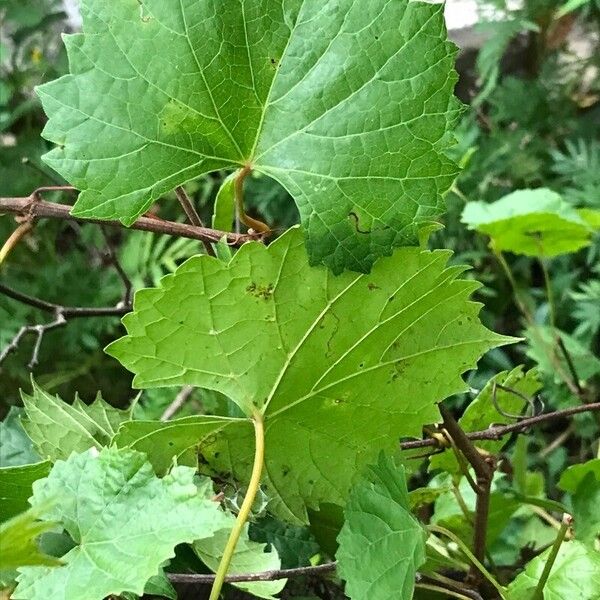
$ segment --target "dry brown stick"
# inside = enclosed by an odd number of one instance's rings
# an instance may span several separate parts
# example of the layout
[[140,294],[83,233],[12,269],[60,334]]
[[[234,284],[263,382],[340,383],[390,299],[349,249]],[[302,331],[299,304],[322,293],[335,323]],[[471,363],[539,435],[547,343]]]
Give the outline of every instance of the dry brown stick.
[[[264,234],[239,234],[227,232],[176,222],[141,216],[128,228],[139,230],[216,243],[224,237],[229,245],[238,246],[248,241],[263,239]],[[7,213],[38,218],[49,218],[86,223],[94,223],[114,227],[125,227],[120,221],[99,219],[81,218],[70,214],[71,206],[41,200],[37,199],[35,193],[28,197],[12,197],[0,198],[0,214]]]
[[[192,202],[184,188],[182,186],[178,186],[175,190],[176,195],[191,224],[197,227],[204,227],[203,222],[195,209]],[[209,241],[202,240],[206,253],[211,256],[216,256],[214,249]]]
[[[321,575],[335,571],[337,565],[336,561],[320,565],[287,569],[273,570],[255,573],[239,574],[231,574],[226,577],[224,581],[229,583],[240,582],[267,581],[272,581],[302,576]],[[179,574],[167,573],[167,577],[171,582],[178,583],[208,584],[212,584],[215,578],[215,574]]]
[[[469,432],[465,434],[471,441],[482,440],[499,440],[503,437],[512,433],[517,433],[536,425],[561,418],[567,418],[579,413],[590,412],[600,412],[600,402],[596,402],[581,405],[562,410],[545,413],[524,419],[516,423],[506,425],[492,426],[487,429],[473,432]],[[443,447],[437,436],[420,440],[411,440],[400,442],[400,448],[403,450],[408,450],[432,447]]]
[[175,398],[167,407],[163,413],[160,418],[161,421],[167,421],[171,419],[183,406],[192,394],[194,390],[194,386],[188,385],[183,386]]
[[[457,448],[467,460],[475,472],[476,478],[476,501],[473,540],[473,554],[480,562],[484,562],[486,554],[486,543],[491,485],[494,472],[494,463],[485,459],[460,426],[448,408],[442,404],[438,404],[443,420],[444,427],[452,439]],[[481,574],[474,565],[470,568],[469,577],[471,581],[481,583]]]

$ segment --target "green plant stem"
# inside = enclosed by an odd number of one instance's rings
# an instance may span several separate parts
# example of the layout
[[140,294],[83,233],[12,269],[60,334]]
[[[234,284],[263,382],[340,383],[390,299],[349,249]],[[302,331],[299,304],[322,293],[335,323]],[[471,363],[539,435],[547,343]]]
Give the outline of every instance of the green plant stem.
[[504,594],[505,590],[496,580],[480,561],[477,559],[468,547],[457,535],[445,528],[437,525],[428,525],[427,528],[430,532],[444,535],[456,543],[465,555],[480,572],[498,592],[502,599],[506,598]]
[[264,460],[265,445],[264,424],[263,415],[257,411],[252,417],[255,433],[255,454],[252,472],[247,491],[226,545],[223,555],[219,564],[211,590],[209,600],[218,600],[226,576],[239,539],[242,532],[243,528],[247,521],[260,486],[262,472]]
[[563,515],[562,523],[552,547],[539,580],[531,598],[531,600],[543,600],[543,590],[548,579],[552,568],[557,557],[558,553],[566,535],[572,519],[567,513]]
[[513,274],[506,260],[500,251],[495,248],[492,241],[490,245],[491,250],[501,266],[511,286],[516,303],[519,309],[525,318],[530,324],[534,323],[533,317],[522,300],[521,300],[517,284]]
[[556,327],[556,309],[553,291],[552,288],[550,275],[545,261],[544,259],[540,257],[539,261],[542,269],[546,291],[547,298],[549,307],[550,324],[553,329]]
[[262,222],[253,218],[246,214],[244,207],[244,181],[246,177],[251,171],[251,167],[247,165],[239,171],[235,179],[235,183],[234,187],[235,193],[235,198],[237,214],[239,220],[250,229],[259,233],[266,233],[270,231],[269,226]]

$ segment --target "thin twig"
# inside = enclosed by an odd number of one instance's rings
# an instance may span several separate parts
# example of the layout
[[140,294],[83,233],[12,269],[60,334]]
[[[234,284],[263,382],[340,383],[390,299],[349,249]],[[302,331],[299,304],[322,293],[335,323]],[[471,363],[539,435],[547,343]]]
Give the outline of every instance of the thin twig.
[[101,225],[100,229],[105,240],[107,252],[109,260],[122,282],[124,287],[123,302],[126,305],[131,305],[133,294],[133,285],[129,277],[123,268],[120,262],[111,240],[105,228]]
[[83,307],[65,306],[49,302],[20,292],[0,283],[0,293],[15,300],[46,312],[50,312],[55,314],[60,313],[66,319],[88,317],[117,316],[122,316],[131,311],[131,305],[119,305],[111,307]]
[[[516,423],[505,425],[493,426],[487,429],[464,434],[472,441],[483,440],[491,440],[498,441],[503,437],[512,433],[519,432],[539,424],[561,418],[567,418],[579,413],[590,412],[596,412],[600,411],[600,402],[596,402],[581,405],[557,411],[542,414],[522,420]],[[412,440],[400,442],[400,449],[407,450],[431,447],[440,447],[440,441],[435,436],[420,440]]]
[[[248,241],[264,239],[264,234],[239,234],[227,232],[149,217],[140,217],[128,228],[139,230],[216,243],[224,237],[229,245],[238,246]],[[36,218],[50,218],[83,223],[95,223],[107,226],[125,228],[119,220],[109,220],[86,218],[80,218],[70,214],[71,206],[35,199],[33,195],[28,197],[16,197],[0,198],[0,213],[11,213],[25,216],[30,215]]]
[[61,313],[57,312],[55,319],[47,324],[30,325],[21,327],[8,345],[0,353],[0,366],[10,353],[16,351],[23,337],[30,333],[36,334],[36,339],[30,361],[28,367],[31,371],[36,366],[39,360],[39,354],[43,337],[46,332],[52,329],[65,325],[67,321]]
[[160,418],[161,421],[167,421],[171,419],[183,406],[189,398],[195,389],[194,386],[187,385],[183,386],[175,398],[167,407],[163,413]]
[[[485,559],[491,485],[494,472],[494,463],[482,456],[479,451],[467,436],[447,407],[440,403],[439,407],[443,420],[444,427],[452,439],[457,448],[467,460],[475,472],[476,478],[476,486],[474,486],[476,494],[476,503],[473,530],[473,552],[476,558],[482,563]],[[470,579],[475,582],[481,582],[481,572],[472,564],[469,575]]]
[[[179,186],[175,189],[175,193],[187,217],[191,224],[197,227],[205,227],[199,215],[195,209],[192,202],[184,188]],[[203,240],[202,242],[204,246],[206,253],[211,256],[216,256],[214,249],[209,241]]]
[[579,397],[583,397],[585,392],[585,391],[581,385],[579,377],[573,360],[571,355],[567,349],[561,336],[557,334],[556,337],[556,343],[564,358],[572,378],[572,382]]
[[[320,565],[287,569],[271,570],[262,572],[241,574],[231,574],[226,576],[225,582],[229,583],[262,581],[272,581],[297,577],[306,576],[321,575],[334,572],[337,566],[337,562],[331,562]],[[167,573],[168,578],[172,583],[212,584],[216,577],[214,574],[181,574]]]

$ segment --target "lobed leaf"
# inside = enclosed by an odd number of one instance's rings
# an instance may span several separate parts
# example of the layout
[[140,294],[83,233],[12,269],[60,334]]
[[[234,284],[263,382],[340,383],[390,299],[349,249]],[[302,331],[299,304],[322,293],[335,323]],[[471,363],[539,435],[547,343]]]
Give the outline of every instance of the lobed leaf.
[[129,225],[162,195],[189,180],[211,171],[248,166],[278,181],[293,196],[305,227],[311,263],[325,262],[337,273],[346,268],[367,271],[378,256],[389,254],[394,246],[417,244],[420,225],[429,223],[443,211],[443,198],[458,170],[443,152],[452,142],[449,132],[461,109],[452,93],[457,77],[453,67],[456,49],[447,39],[442,5],[416,1],[302,0],[144,0],[82,1],[83,33],[64,37],[71,73],[37,89],[49,119],[43,135],[58,146],[44,157],[46,162],[82,192],[72,212],[77,216],[119,220]]
[[25,432],[22,426],[20,418],[23,410],[12,406],[4,420],[0,424],[0,467],[19,466],[39,462],[40,457],[35,451],[31,440]]
[[398,468],[391,459],[381,454],[377,465],[369,467],[365,478],[353,487],[344,511],[346,520],[338,538],[339,548],[336,555],[339,575],[346,581],[346,594],[353,600],[387,600],[392,597],[401,600],[411,600],[413,596],[416,571],[425,561],[425,532],[417,520],[411,513],[405,474],[403,467]]
[[[486,330],[478,320],[479,305],[467,300],[477,283],[457,278],[463,267],[446,267],[448,251],[423,252],[416,248],[399,249],[392,257],[379,260],[370,275],[346,273],[334,278],[328,269],[309,267],[300,231],[294,228],[267,248],[258,242],[244,245],[228,265],[208,256],[192,257],[172,275],[163,279],[161,288],[143,290],[136,295],[134,312],[123,318],[129,335],[111,344],[106,350],[135,374],[135,387],[191,385],[217,390],[231,398],[248,417],[260,410],[266,422],[266,456],[264,484],[279,517],[306,522],[305,506],[316,508],[320,502],[343,503],[353,475],[383,450],[395,448],[399,436],[419,436],[423,425],[440,419],[435,403],[466,388],[460,374],[472,367],[484,351],[512,340]],[[143,444],[153,463],[163,467],[185,448],[199,445],[200,453],[216,472],[232,473],[247,482],[254,455],[254,431],[249,419],[199,416],[168,423],[124,423],[115,441],[118,445]]]
[[[102,600],[108,596],[129,592],[141,595],[148,580],[157,574],[162,564],[174,554],[174,546],[209,537],[226,525],[218,504],[212,501],[212,485],[208,479],[194,484],[195,470],[187,467],[176,467],[162,479],[158,479],[143,454],[131,450],[103,449],[100,453],[93,448],[81,454],[73,454],[65,461],[58,461],[46,479],[36,482],[31,502],[33,507],[40,507],[42,519],[61,523],[77,545],[62,557],[63,567],[27,567],[20,569],[17,587],[12,597],[16,600],[43,600],[56,597],[65,600]],[[56,503],[47,508],[48,499],[54,499]]]
[[71,406],[57,396],[53,396],[42,389],[36,382],[32,380],[32,395],[21,392],[26,415],[22,422],[23,427],[33,442],[39,454],[53,462],[60,459],[66,459],[74,452],[79,453],[91,448],[100,449],[110,443],[120,424],[131,419],[131,410],[125,411],[114,408],[106,403],[99,394],[92,404],[87,405],[77,397]]

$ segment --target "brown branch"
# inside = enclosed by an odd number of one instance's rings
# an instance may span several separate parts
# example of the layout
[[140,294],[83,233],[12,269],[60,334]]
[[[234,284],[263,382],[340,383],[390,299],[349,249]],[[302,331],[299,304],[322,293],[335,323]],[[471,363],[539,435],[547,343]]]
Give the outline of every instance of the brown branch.
[[572,379],[572,383],[574,387],[574,390],[581,399],[585,393],[585,391],[581,385],[579,377],[573,360],[571,355],[568,351],[561,336],[557,334],[555,340],[557,345],[564,357]]
[[[476,485],[474,489],[476,493],[476,502],[473,535],[473,553],[478,560],[483,563],[486,555],[486,542],[489,512],[491,485],[495,468],[493,458],[485,459],[460,426],[448,408],[440,402],[439,407],[443,420],[443,426],[452,439],[456,447],[468,461],[476,474]],[[469,579],[474,582],[481,583],[481,574],[474,565],[470,568]]]
[[194,386],[187,385],[183,386],[175,398],[167,407],[164,411],[160,418],[161,421],[167,421],[171,419],[183,406],[189,398],[195,389]]
[[[175,193],[188,219],[193,226],[200,227],[204,226],[200,217],[194,207],[192,202],[184,188],[179,186],[175,189]],[[211,256],[216,256],[214,249],[209,241],[203,240],[202,242],[205,248],[206,253]]]
[[123,304],[111,307],[85,307],[65,306],[46,301],[20,292],[0,283],[0,293],[10,298],[43,311],[61,315],[66,319],[86,317],[122,316],[131,311],[131,305]]
[[65,306],[53,303],[22,293],[0,283],[0,293],[14,300],[54,315],[54,320],[48,323],[22,326],[9,343],[0,353],[0,365],[12,352],[16,351],[23,338],[28,334],[36,334],[36,338],[31,359],[28,366],[30,370],[37,366],[42,340],[45,333],[51,329],[66,325],[69,319],[87,317],[116,316],[122,316],[131,310],[131,304],[122,302],[113,307],[81,307]]
[[[302,576],[321,575],[335,571],[337,565],[336,561],[320,565],[288,569],[272,570],[257,573],[237,574],[231,574],[225,577],[225,582],[232,583],[241,582],[272,581]],[[215,574],[179,574],[167,573],[167,577],[171,582],[178,583],[211,584],[215,581]]]
[[106,244],[107,254],[111,264],[122,282],[124,287],[123,300],[123,305],[131,305],[133,296],[133,285],[129,277],[122,266],[117,255],[117,253],[107,232],[104,226],[100,226],[100,229]]
[[[227,232],[181,223],[141,216],[128,228],[215,243],[224,237],[229,245],[238,246],[248,241],[263,239],[264,235],[260,234],[239,234]],[[49,218],[86,223],[95,223],[108,226],[124,228],[123,224],[117,220],[111,220],[80,218],[70,214],[71,206],[41,200],[37,199],[36,192],[28,197],[14,197],[0,198],[0,213],[9,213],[37,218]],[[43,191],[51,188],[39,188]]]
[[[539,424],[561,418],[567,418],[579,413],[590,412],[600,412],[600,402],[595,402],[581,405],[557,411],[546,413],[523,419],[519,422],[506,425],[496,426],[492,426],[487,429],[464,434],[472,441],[481,440],[493,440],[498,441],[503,437],[512,433],[519,432]],[[412,440],[400,442],[400,448],[403,450],[408,450],[432,447],[444,447],[437,437],[432,437],[420,440]]]

